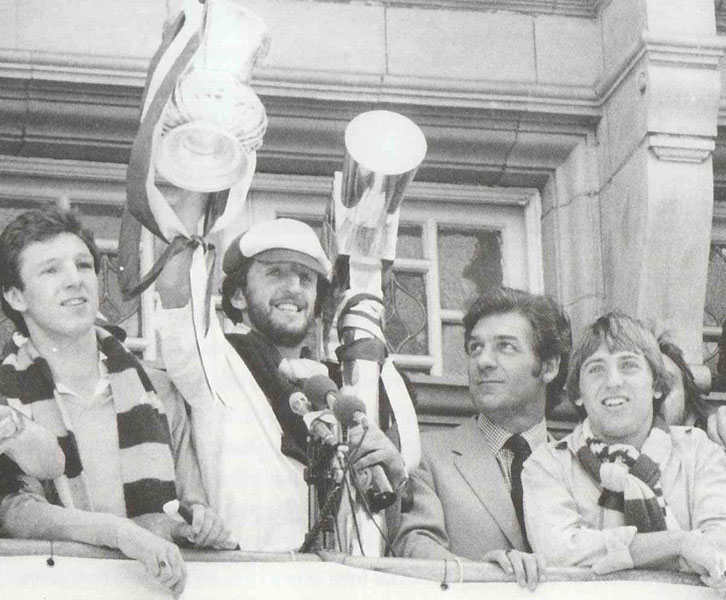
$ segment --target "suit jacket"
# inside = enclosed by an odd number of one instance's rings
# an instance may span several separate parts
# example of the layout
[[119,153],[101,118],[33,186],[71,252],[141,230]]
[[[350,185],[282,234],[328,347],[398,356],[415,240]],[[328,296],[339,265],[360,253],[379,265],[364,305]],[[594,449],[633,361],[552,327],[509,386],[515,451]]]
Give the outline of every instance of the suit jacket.
[[510,493],[495,456],[491,451],[474,417],[458,427],[445,431],[427,432],[422,435],[422,458],[420,466],[411,473],[414,503],[410,511],[402,514],[394,525],[393,550],[397,556],[420,558],[450,558],[454,555],[479,561],[489,550],[502,549],[527,550],[511,499]]

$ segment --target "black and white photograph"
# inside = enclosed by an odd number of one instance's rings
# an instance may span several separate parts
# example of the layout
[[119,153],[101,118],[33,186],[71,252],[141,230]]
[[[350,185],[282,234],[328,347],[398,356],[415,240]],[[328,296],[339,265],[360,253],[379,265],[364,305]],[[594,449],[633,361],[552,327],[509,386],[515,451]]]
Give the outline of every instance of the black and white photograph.
[[722,0],[0,0],[0,597],[33,600],[427,599],[726,599],[726,2]]

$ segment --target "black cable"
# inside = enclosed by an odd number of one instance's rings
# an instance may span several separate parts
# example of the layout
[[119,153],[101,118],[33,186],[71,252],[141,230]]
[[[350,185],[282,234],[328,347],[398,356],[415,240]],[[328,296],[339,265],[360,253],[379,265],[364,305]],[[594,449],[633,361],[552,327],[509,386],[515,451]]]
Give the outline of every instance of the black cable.
[[[342,499],[342,483],[338,483],[330,490],[320,511],[318,520],[306,535],[303,544],[298,552],[305,553],[310,551],[313,544],[316,540],[322,529],[328,517],[332,515],[333,509],[339,504]],[[347,481],[347,476],[351,466],[350,461],[347,461],[343,468],[342,482],[345,483],[346,488],[348,488]],[[353,520],[357,530],[357,522]],[[338,540],[339,546],[341,546],[340,540]],[[336,531],[337,529],[337,519],[336,521]],[[348,492],[349,497],[351,492]]]
[[357,519],[355,512],[355,503],[352,497],[349,483],[347,477],[344,480],[351,512],[351,515],[356,533],[356,539],[357,539],[361,555],[365,557],[365,553],[362,545],[362,541]]
[[[392,557],[396,557],[391,545],[390,541],[379,526],[374,517],[367,500],[366,496],[360,488],[356,477],[353,474],[353,485],[361,501],[367,516],[374,524],[385,544],[384,553],[390,552]],[[355,453],[361,446],[369,430],[369,427],[364,427],[361,438],[354,450],[349,450],[349,454]],[[361,546],[360,537],[360,533],[354,516],[354,522],[357,534],[359,537],[359,546]],[[352,466],[350,460],[348,459],[348,471]],[[352,514],[355,515],[354,509]],[[363,552],[362,547],[361,548],[361,552]]]
[[384,552],[386,555],[389,551],[392,557],[396,557],[392,547],[390,541],[384,533],[376,521],[368,503],[366,496],[360,488],[357,481],[354,476],[353,480],[353,484],[359,497],[361,498],[363,506],[367,516],[374,524],[385,544]]
[[306,553],[310,552],[311,548],[321,531],[328,517],[335,505],[339,504],[342,494],[342,486],[337,483],[328,494],[319,515],[319,519],[313,526],[305,537],[304,542],[299,551],[301,553]]

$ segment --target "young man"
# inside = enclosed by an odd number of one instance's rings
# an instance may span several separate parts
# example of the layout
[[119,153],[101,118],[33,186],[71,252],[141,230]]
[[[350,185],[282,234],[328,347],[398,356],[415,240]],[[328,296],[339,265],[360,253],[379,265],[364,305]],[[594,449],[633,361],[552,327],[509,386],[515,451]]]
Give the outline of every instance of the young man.
[[535,551],[542,553],[550,565],[591,567],[597,573],[607,573],[634,567],[695,570],[707,584],[723,590],[726,586],[726,456],[721,447],[710,441],[702,430],[692,427],[668,427],[658,412],[671,384],[657,342],[645,325],[621,313],[611,313],[600,318],[587,329],[575,351],[567,381],[567,394],[587,418],[559,443],[537,449],[524,468],[525,510],[529,538]]
[[450,558],[455,555],[473,560],[495,560],[508,572],[514,571],[520,584],[535,587],[540,567],[536,558],[527,553],[529,548],[523,527],[521,475],[522,464],[531,451],[546,442],[545,410],[548,385],[559,385],[559,369],[569,350],[569,329],[566,316],[553,300],[518,290],[500,287],[479,298],[466,313],[464,321],[469,387],[478,415],[455,429],[422,435],[422,465],[412,473],[414,505],[411,511],[402,515],[394,543],[397,556],[421,558]]
[[[228,316],[237,323],[246,314],[248,333],[225,335],[214,317],[207,335],[200,332],[196,340],[191,320],[189,274],[192,256],[182,253],[170,261],[156,283],[163,305],[159,322],[165,364],[173,380],[192,407],[192,423],[202,474],[212,507],[217,508],[243,549],[271,551],[299,549],[308,527],[307,487],[303,478],[307,429],[302,419],[290,409],[289,399],[296,386],[313,375],[328,374],[327,366],[303,356],[305,339],[312,326],[320,292],[329,282],[331,266],[313,230],[304,223],[288,218],[257,224],[231,243],[224,257],[223,307]],[[394,446],[377,427],[371,426],[357,454],[361,467],[377,461],[383,464],[394,487],[406,479],[405,465]],[[179,191],[174,206],[187,231],[195,233],[204,208],[204,197]]]
[[[186,575],[182,557],[172,539],[186,539],[200,545],[229,546],[229,534],[214,513],[207,509],[185,424],[184,406],[160,372],[148,373],[114,337],[97,327],[99,254],[91,236],[70,212],[31,210],[14,219],[0,235],[0,284],[2,288],[2,309],[27,339],[0,366],[0,392],[11,406],[54,433],[65,454],[65,473],[51,481],[27,477],[6,463],[3,477],[18,479],[14,489],[1,500],[0,515],[3,533],[13,537],[72,540],[115,548],[143,563],[150,575],[179,595],[183,589]],[[164,503],[177,499],[177,486],[182,500],[193,506],[193,525],[180,524],[162,512]]]

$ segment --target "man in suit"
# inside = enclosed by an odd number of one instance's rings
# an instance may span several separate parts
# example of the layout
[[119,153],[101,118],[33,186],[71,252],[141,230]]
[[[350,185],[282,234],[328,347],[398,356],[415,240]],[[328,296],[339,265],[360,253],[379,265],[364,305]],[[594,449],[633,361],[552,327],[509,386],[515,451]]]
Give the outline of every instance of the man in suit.
[[508,288],[499,288],[485,294],[474,303],[464,317],[465,341],[470,392],[478,414],[455,429],[422,434],[422,464],[411,475],[414,492],[414,507],[402,516],[395,529],[394,550],[397,556],[424,558],[451,558],[457,556],[472,560],[492,560],[507,572],[515,574],[519,583],[534,588],[543,563],[530,553],[523,525],[521,475],[522,464],[535,447],[546,442],[545,410],[548,399],[559,396],[571,341],[568,320],[559,306],[550,298]]

